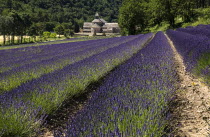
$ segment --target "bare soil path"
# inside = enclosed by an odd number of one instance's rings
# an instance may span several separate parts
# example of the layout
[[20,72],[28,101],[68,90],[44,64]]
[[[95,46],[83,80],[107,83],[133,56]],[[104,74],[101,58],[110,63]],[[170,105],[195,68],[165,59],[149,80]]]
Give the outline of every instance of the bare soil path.
[[209,128],[210,122],[210,87],[209,87],[201,82],[203,81],[197,78],[196,78],[186,71],[185,67],[186,68],[182,58],[177,51],[173,43],[167,35],[166,36],[174,52],[174,57],[177,69],[177,71],[179,78],[179,84],[180,82],[179,88],[176,94],[175,99],[172,103],[172,107],[171,110],[172,114],[171,127],[172,127],[174,136],[181,137],[205,137],[210,136],[210,126]]
[[54,137],[53,132],[57,130],[62,131],[66,128],[66,125],[69,119],[74,117],[78,111],[80,111],[84,107],[87,102],[88,99],[91,98],[91,92],[95,91],[96,87],[94,84],[91,84],[86,90],[86,92],[82,94],[77,97],[74,97],[66,100],[56,112],[48,116],[46,120],[47,122],[48,123],[44,124],[41,130],[42,133],[37,137]]
[[[83,109],[87,104],[88,100],[91,98],[91,94],[96,91],[96,90],[103,82],[106,77],[107,76],[104,76],[97,81],[92,83],[88,86],[86,87],[85,91],[81,94],[77,96],[71,97],[63,102],[61,106],[59,107],[57,111],[47,117],[46,122],[48,123],[46,123],[42,126],[41,133],[38,137],[54,137],[53,132],[56,131],[61,131],[61,132],[65,131],[67,122],[75,117],[78,112],[79,111]],[[115,70],[113,69],[110,73]]]

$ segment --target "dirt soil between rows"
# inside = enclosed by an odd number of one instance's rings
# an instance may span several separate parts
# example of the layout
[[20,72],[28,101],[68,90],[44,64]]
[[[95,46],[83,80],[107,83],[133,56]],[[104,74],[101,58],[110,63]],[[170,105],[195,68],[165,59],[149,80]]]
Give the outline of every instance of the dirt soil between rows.
[[43,126],[41,130],[41,134],[37,137],[54,137],[53,132],[54,131],[64,131],[64,130],[69,119],[74,118],[78,111],[82,110],[85,105],[87,102],[91,97],[90,93],[95,91],[95,87],[92,85],[91,85],[85,90],[89,90],[88,91],[84,93],[77,97],[75,97],[65,100],[59,109],[52,114],[47,117],[46,122]]
[[172,135],[178,137],[205,137],[210,136],[210,127],[209,129],[210,121],[210,88],[202,82],[202,80],[198,78],[187,72],[183,60],[181,56],[177,51],[173,43],[167,35],[166,36],[174,52],[175,65],[176,65],[177,72],[179,79],[179,88],[176,93],[175,98],[172,102],[172,105],[170,109],[171,113],[172,113],[171,118],[171,124],[170,124],[173,130]]

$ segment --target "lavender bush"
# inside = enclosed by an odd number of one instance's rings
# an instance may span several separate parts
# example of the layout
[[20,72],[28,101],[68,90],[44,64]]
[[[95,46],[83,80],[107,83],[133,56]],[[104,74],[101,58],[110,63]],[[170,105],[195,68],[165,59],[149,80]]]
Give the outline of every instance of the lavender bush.
[[210,25],[199,25],[199,26],[188,28],[180,28],[176,30],[178,31],[185,32],[190,34],[195,35],[198,37],[203,37],[204,38],[205,36],[207,41],[210,37]]
[[[68,46],[61,44],[60,47],[62,50],[55,49],[50,51],[50,49],[48,54],[38,55],[32,55],[32,58],[27,60],[28,59],[18,61],[14,63],[10,62],[10,64],[6,66],[4,66],[9,68],[16,67],[12,69],[3,73],[0,73],[0,93],[10,90],[22,84],[23,83],[32,79],[40,77],[41,75],[49,73],[58,69],[61,69],[67,65],[71,64],[78,61],[104,51],[110,48],[114,47],[131,40],[136,38],[136,36],[130,37],[132,36],[129,37],[115,38],[104,40],[100,40],[102,41],[88,43],[84,45],[80,46],[76,46],[75,48],[72,48],[72,46]],[[18,63],[19,68],[16,64],[16,63]],[[46,49],[41,49],[46,51]],[[58,44],[57,47],[59,46]],[[70,48],[65,48],[68,47]]]
[[116,40],[120,38],[113,38],[111,39],[105,39],[86,41],[79,42],[65,43],[61,44],[47,45],[36,47],[30,47],[14,49],[6,50],[0,50],[1,55],[0,60],[1,67],[4,67],[10,64],[18,65],[20,63],[25,63],[30,62],[34,60],[44,59],[44,57],[52,57],[55,55],[65,52],[66,50],[72,52],[84,50],[85,48],[89,48],[91,45],[93,46],[103,43],[109,42],[109,40],[111,40],[115,39]]
[[[13,134],[13,129],[18,129],[18,134],[17,135],[21,136],[25,133],[24,128],[19,129],[19,126],[24,126],[29,128],[31,132],[39,125],[43,122],[40,117],[43,117],[43,115],[48,114],[52,112],[58,108],[65,99],[73,96],[74,95],[82,93],[85,88],[92,82],[96,81],[107,73],[115,67],[123,62],[132,56],[141,49],[148,40],[154,34],[147,34],[145,35],[140,35],[135,39],[119,45],[109,49],[105,51],[70,65],[65,66],[64,68],[42,76],[39,78],[30,81],[20,86],[15,89],[0,96],[0,104],[1,108],[0,112],[0,116],[2,120],[0,127],[1,135],[7,136],[8,135]],[[29,104],[27,105],[22,105],[18,106],[21,112],[13,113],[13,111],[18,111],[16,106],[17,102],[23,102],[23,104]],[[9,118],[6,114],[11,114]],[[15,120],[11,120],[10,118],[15,118]],[[29,114],[32,112],[36,112],[37,113]],[[25,110],[24,114],[21,110]]]
[[84,109],[79,112],[78,113],[75,118],[69,120],[67,128],[64,132],[60,131],[55,131],[55,136],[58,137],[62,136],[69,137],[85,137],[98,136],[102,137],[109,136],[123,137],[132,136],[146,136],[159,137],[164,134],[164,129],[167,124],[167,104],[171,99],[176,88],[175,88],[177,77],[174,69],[173,52],[166,38],[162,32],[159,32],[150,43],[133,57],[121,65],[106,78],[101,86],[92,94],[90,99]]
[[186,66],[187,71],[197,74],[204,77],[206,80],[207,84],[210,84],[210,41],[206,41],[206,37],[204,36],[203,38],[202,36],[198,37],[197,36],[182,32],[178,31],[168,30],[167,33],[173,42],[176,47],[177,50],[182,57]]

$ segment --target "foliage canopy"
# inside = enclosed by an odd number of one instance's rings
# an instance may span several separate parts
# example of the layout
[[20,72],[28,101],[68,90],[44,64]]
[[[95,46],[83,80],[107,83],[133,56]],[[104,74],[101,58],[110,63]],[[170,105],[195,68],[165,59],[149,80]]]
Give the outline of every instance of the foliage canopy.
[[[174,28],[181,27],[182,23],[185,23],[190,22],[194,20],[199,16],[197,12],[196,13],[196,9],[200,8],[204,8],[210,6],[210,0],[157,0],[123,0],[123,3],[119,11],[119,22],[120,26],[122,29],[122,34],[125,35],[136,34],[140,32],[148,32],[148,29],[155,26],[156,25],[161,25],[161,23],[165,22],[169,24],[169,28]],[[176,23],[177,18],[181,18],[182,22]]]

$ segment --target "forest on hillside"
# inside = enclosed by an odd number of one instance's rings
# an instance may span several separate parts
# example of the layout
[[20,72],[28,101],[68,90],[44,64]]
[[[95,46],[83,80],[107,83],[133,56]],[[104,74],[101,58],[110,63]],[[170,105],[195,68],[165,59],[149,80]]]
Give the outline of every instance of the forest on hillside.
[[[0,0],[0,35],[3,35],[4,39],[3,45],[5,45],[6,37],[11,36],[9,40],[11,44],[14,44],[14,36],[20,36],[20,43],[22,43],[22,39],[24,35],[30,36],[36,38],[35,36],[43,36],[45,32],[55,32],[59,35],[64,35],[66,36],[71,35],[75,32],[79,32],[82,28],[85,21],[92,21],[96,12],[100,14],[102,18],[109,22],[119,22],[121,29],[122,35],[128,35],[142,33],[146,33],[152,31],[151,28],[157,25],[169,24],[166,28],[174,28],[181,27],[182,24],[194,21],[199,17],[204,15],[198,12],[198,9],[205,9],[205,17],[206,19],[210,18],[210,9],[206,7],[210,6],[210,0],[87,0],[19,0]],[[45,33],[45,35],[49,35],[49,33]]]
[[[182,24],[185,23],[192,22],[196,20],[200,17],[205,18],[206,20],[210,18],[210,8],[208,8],[210,5],[210,0],[124,0],[121,7],[120,8],[119,17],[119,21],[118,19],[121,28],[122,34],[126,35],[142,33],[143,32],[147,32],[151,31],[148,29],[157,25],[162,25],[163,23],[167,24],[168,22],[169,26],[167,29],[171,28],[172,29],[180,27],[182,27]],[[204,9],[205,7],[205,10],[201,10]]]
[[116,21],[118,17],[118,14],[119,6],[121,6],[122,0],[78,0],[45,0],[6,0],[0,2],[0,8],[1,6],[0,13],[3,15],[8,15],[9,12],[14,11],[18,12],[19,14],[24,13],[26,13],[30,15],[33,22],[57,22],[61,23],[65,22],[69,22],[73,23],[76,22],[78,23],[86,21],[91,21],[93,18],[95,13],[98,12],[109,22]]
[[[2,0],[0,3],[0,35],[5,35],[20,36],[24,35],[35,36],[42,36],[44,31],[53,32],[51,31],[56,31],[57,34],[61,34],[75,32],[79,32],[80,28],[82,28],[84,21],[92,21],[96,12],[98,12],[103,18],[109,22],[116,22],[118,18],[119,7],[121,6],[122,0],[78,0],[20,0]],[[12,43],[14,43],[13,40],[12,38]]]

